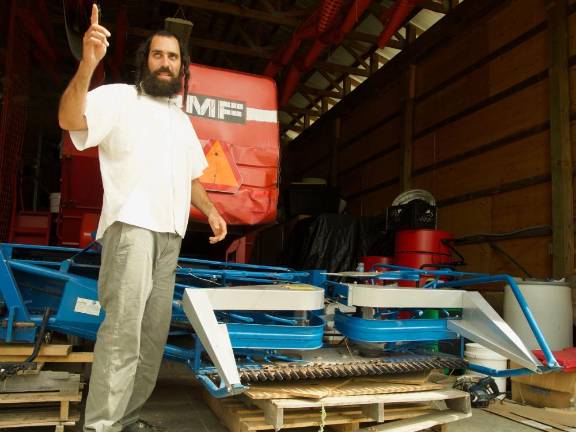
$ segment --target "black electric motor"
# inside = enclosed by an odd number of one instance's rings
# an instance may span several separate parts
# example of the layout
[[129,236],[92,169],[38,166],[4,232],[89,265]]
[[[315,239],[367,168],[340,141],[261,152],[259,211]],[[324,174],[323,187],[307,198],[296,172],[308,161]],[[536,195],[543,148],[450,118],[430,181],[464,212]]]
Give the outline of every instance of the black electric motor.
[[481,377],[463,376],[458,379],[454,386],[454,388],[467,392],[470,394],[471,403],[472,407],[479,408],[487,408],[491,401],[497,398],[501,394],[495,380],[491,377]]

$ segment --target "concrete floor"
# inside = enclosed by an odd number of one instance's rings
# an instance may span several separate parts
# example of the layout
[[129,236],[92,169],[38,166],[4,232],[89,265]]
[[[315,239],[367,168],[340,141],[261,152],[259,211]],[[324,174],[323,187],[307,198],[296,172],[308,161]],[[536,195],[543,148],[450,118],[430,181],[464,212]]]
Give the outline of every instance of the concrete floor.
[[525,432],[536,431],[537,429],[516,422],[479,409],[473,409],[473,413],[472,417],[453,423],[448,424],[448,432],[479,432],[483,431],[504,432]]
[[[166,361],[161,372],[156,390],[146,406],[143,415],[143,419],[161,427],[165,430],[171,432],[228,432],[202,400],[198,383],[196,383],[188,369],[183,365]],[[523,432],[534,431],[535,429],[489,413],[481,410],[474,409],[473,417],[448,425],[448,432],[482,432],[486,431],[509,432]],[[10,429],[15,432],[53,432],[55,428],[30,428]],[[307,428],[305,429],[284,429],[288,432],[317,432],[319,428]],[[82,432],[82,427],[78,424],[75,428],[70,427],[64,428],[68,432]],[[9,430],[0,429],[4,432]]]

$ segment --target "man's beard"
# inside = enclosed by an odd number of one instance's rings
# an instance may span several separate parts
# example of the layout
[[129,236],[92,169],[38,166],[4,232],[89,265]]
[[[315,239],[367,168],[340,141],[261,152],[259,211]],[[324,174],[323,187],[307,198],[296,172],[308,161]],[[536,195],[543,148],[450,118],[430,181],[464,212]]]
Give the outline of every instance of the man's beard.
[[155,97],[170,97],[179,93],[181,88],[180,79],[172,76],[172,79],[167,80],[159,78],[159,74],[166,72],[171,74],[170,70],[166,68],[160,68],[152,72],[146,70],[144,78],[142,80],[141,85],[146,94]]

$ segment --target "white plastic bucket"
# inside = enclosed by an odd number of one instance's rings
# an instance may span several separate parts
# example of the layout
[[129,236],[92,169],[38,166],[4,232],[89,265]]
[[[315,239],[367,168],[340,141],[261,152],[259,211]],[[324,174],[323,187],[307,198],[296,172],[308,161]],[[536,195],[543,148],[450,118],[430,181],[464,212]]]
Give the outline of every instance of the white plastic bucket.
[[[507,361],[508,359],[497,353],[477,343],[467,343],[465,348],[464,357],[466,361],[473,364],[497,370],[502,370],[507,369]],[[506,380],[505,376],[500,378],[494,378],[500,392],[506,392]],[[472,371],[468,371],[467,375],[484,376],[485,375]]]
[[59,213],[60,209],[60,204],[61,194],[58,192],[54,193],[50,193],[49,195],[50,205],[50,212],[53,213]]
[[[572,316],[572,302],[570,286],[566,283],[532,280],[515,279],[539,327],[552,351],[558,351],[572,346],[573,335]],[[504,319],[517,334],[529,350],[540,349],[540,348],[509,285],[506,284],[504,298]]]

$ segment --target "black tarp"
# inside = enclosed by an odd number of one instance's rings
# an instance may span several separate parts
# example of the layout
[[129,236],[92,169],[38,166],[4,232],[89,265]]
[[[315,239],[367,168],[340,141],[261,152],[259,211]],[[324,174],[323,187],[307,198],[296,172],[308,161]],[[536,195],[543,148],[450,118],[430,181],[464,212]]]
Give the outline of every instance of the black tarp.
[[386,217],[355,217],[346,215],[330,214],[324,214],[298,221],[295,225],[289,236],[284,253],[285,265],[297,269],[322,269],[332,272],[355,270],[360,257],[370,255],[389,256],[393,254],[393,237],[386,233]]

